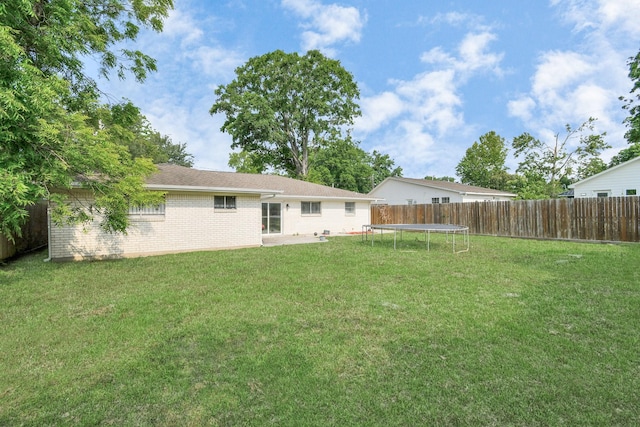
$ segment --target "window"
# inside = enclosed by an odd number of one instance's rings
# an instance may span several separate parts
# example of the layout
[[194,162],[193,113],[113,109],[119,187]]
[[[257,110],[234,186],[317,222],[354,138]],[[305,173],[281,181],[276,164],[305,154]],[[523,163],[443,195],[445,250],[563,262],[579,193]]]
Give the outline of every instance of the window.
[[236,209],[236,196],[214,196],[214,209]]
[[355,202],[345,202],[345,214],[348,215],[355,215],[356,212],[355,207]]
[[603,197],[604,198],[608,197],[608,192],[597,192],[597,197],[599,198]]
[[450,198],[448,197],[443,197],[442,199],[442,203],[450,203]]
[[165,215],[165,203],[160,203],[162,204],[137,207],[139,206],[129,206],[129,215],[147,216],[154,215]]
[[432,198],[432,204],[438,204],[440,203],[440,199],[436,197],[434,198]]
[[301,211],[303,215],[321,214],[321,202],[307,202],[303,201],[302,203],[301,201]]
[[626,195],[629,196],[633,196],[637,195],[636,189],[627,189],[626,191]]

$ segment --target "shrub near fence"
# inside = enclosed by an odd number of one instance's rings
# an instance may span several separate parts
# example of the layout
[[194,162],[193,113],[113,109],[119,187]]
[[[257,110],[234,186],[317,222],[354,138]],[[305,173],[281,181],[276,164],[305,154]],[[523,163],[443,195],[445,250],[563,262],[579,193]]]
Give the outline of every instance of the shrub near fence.
[[48,241],[47,206],[47,202],[41,202],[26,208],[29,214],[29,219],[22,229],[22,237],[16,238],[14,244],[4,236],[0,234],[0,260],[12,257],[17,254],[26,252],[46,245]]
[[408,205],[371,205],[371,224],[408,224],[429,223],[466,225],[471,233],[489,235],[530,238],[640,242],[640,198],[636,196],[628,197],[534,200],[440,204]]

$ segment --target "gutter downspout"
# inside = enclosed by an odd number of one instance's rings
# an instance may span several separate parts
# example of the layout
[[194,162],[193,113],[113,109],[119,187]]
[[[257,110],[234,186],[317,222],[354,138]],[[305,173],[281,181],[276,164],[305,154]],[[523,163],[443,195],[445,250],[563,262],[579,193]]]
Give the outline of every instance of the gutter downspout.
[[51,222],[50,207],[50,203],[48,200],[47,205],[47,224],[48,250],[48,257],[42,261],[46,262],[50,262],[52,260],[51,253],[52,249],[51,240]]

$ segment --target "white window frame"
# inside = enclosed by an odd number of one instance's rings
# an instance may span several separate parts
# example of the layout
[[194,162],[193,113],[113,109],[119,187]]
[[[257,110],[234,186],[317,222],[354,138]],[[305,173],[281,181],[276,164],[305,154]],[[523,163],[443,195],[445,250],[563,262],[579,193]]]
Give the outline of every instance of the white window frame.
[[354,202],[345,202],[345,215],[348,216],[355,216],[356,214],[356,203]]
[[140,207],[136,206],[130,206],[129,209],[128,214],[131,215],[143,216],[150,215],[165,215],[166,207],[165,203],[159,203],[161,204],[144,206]]
[[237,211],[237,200],[236,196],[226,195],[214,195],[214,210],[219,211]]
[[432,197],[431,202],[433,204],[440,204],[440,198],[438,197]]
[[304,216],[319,216],[322,214],[321,201],[301,201],[301,214]]

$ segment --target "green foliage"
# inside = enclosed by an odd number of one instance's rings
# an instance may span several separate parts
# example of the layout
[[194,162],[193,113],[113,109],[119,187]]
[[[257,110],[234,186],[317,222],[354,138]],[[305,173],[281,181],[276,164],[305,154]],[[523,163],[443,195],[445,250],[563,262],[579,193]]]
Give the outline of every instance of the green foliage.
[[[161,31],[162,21],[172,6],[171,0],[131,1],[119,0],[101,1],[56,0],[44,1],[16,0],[0,4],[0,171],[0,232],[10,238],[18,233],[26,214],[25,207],[42,198],[50,198],[54,203],[53,218],[60,221],[85,221],[98,213],[106,230],[125,231],[127,224],[125,206],[158,198],[143,192],[143,181],[155,169],[149,160],[133,159],[125,146],[121,145],[114,129],[104,129],[96,116],[102,108],[98,104],[99,92],[95,82],[83,73],[83,59],[90,56],[99,60],[104,75],[113,69],[120,78],[131,72],[138,81],[156,68],[154,61],[139,51],[115,50],[116,43],[135,39],[141,25]],[[77,185],[94,193],[96,204],[82,209],[71,206],[64,193]]]
[[625,102],[623,108],[629,111],[629,115],[624,121],[628,128],[625,136],[629,144],[640,144],[640,106],[637,102],[640,98],[640,51],[635,57],[631,57],[628,62],[629,68],[629,77],[633,83],[632,89],[630,91],[631,96],[629,98],[621,97],[619,99]]
[[110,106],[100,106],[95,116],[98,121],[96,125],[103,129],[107,129],[112,136],[114,141],[126,147],[133,158],[150,158],[154,164],[163,163],[169,163],[189,167],[193,166],[193,156],[186,152],[186,143],[173,143],[169,137],[161,134],[153,129],[148,121],[138,108],[128,101]]
[[640,156],[640,142],[637,143],[633,143],[627,148],[623,149],[614,156],[612,158],[609,164],[609,168],[632,159],[636,157]]
[[233,168],[236,172],[247,173],[252,173],[259,174],[264,173],[269,169],[269,165],[264,163],[265,158],[253,152],[242,151],[238,152],[231,152],[228,165]]
[[456,173],[461,179],[461,183],[499,190],[506,190],[508,177],[507,169],[505,163],[508,151],[505,144],[505,140],[493,131],[491,131],[479,137],[479,142],[474,142],[472,146],[466,151],[465,155],[456,167]]
[[[394,161],[387,155],[383,155],[376,151],[368,153],[361,149],[358,142],[352,140],[350,136],[345,139],[331,139],[325,146],[317,148],[309,155],[309,171],[304,180],[316,183],[361,193],[368,193],[375,186],[390,176],[401,176],[403,168],[395,167]],[[237,172],[252,173],[273,173],[297,177],[288,174],[286,170],[274,168],[272,165],[265,163],[267,157],[259,155],[255,152],[240,151],[231,153],[229,163]]]
[[394,168],[394,161],[390,159],[388,155],[382,155],[376,151],[370,154],[361,149],[349,136],[346,140],[333,140],[327,147],[317,150],[310,159],[310,165],[309,180],[315,182],[347,190],[363,193],[368,193],[376,185],[389,176],[401,176],[402,168]]
[[451,182],[455,182],[455,177],[444,176],[440,177],[432,176],[425,176],[424,179],[427,180],[440,181]]
[[640,106],[637,102],[640,98],[640,51],[636,56],[629,58],[628,64],[629,66],[629,77],[632,81],[633,85],[630,91],[631,97],[627,98],[621,96],[619,99],[624,102],[623,109],[628,110],[629,115],[624,121],[628,129],[625,136],[629,144],[628,148],[623,149],[610,160],[609,167],[611,167],[640,156]]
[[288,54],[279,50],[249,59],[247,63],[236,70],[236,79],[216,89],[217,99],[210,110],[211,114],[222,113],[227,117],[221,129],[233,137],[232,148],[237,148],[256,157],[252,161],[258,168],[267,167],[283,171],[290,176],[305,179],[309,172],[309,157],[313,151],[325,146],[333,139],[338,138],[344,127],[352,124],[354,118],[361,113],[355,101],[359,96],[359,91],[352,75],[344,69],[338,61],[326,58],[318,51],[313,50],[300,57],[297,53]]
[[517,194],[517,199],[525,200],[542,199],[547,199],[549,198],[547,182],[543,176],[530,172],[526,172],[522,174],[509,175],[507,182],[507,190]]
[[389,177],[402,177],[402,167],[395,167],[395,161],[387,154],[382,154],[374,149],[371,155],[371,164],[373,171],[373,188]]
[[371,190],[371,185],[372,169],[370,163],[370,156],[349,138],[342,140],[334,140],[328,146],[313,153],[310,159],[310,165],[309,180],[326,185],[357,192],[366,193]]
[[[523,181],[526,185],[533,184],[533,189],[525,189],[525,193],[539,193],[540,182],[544,180],[546,187],[545,194],[549,197],[553,198],[563,191],[562,182],[570,182],[580,177],[580,173],[590,173],[598,163],[593,159],[598,157],[603,150],[610,147],[604,140],[605,133],[597,134],[587,133],[593,131],[596,118],[590,118],[576,129],[567,123],[565,130],[566,134],[562,139],[559,133],[555,134],[553,142],[548,143],[541,141],[526,133],[514,138],[512,146],[516,157],[523,157],[518,167],[517,172],[527,179]],[[574,145],[575,138],[579,139]]]

